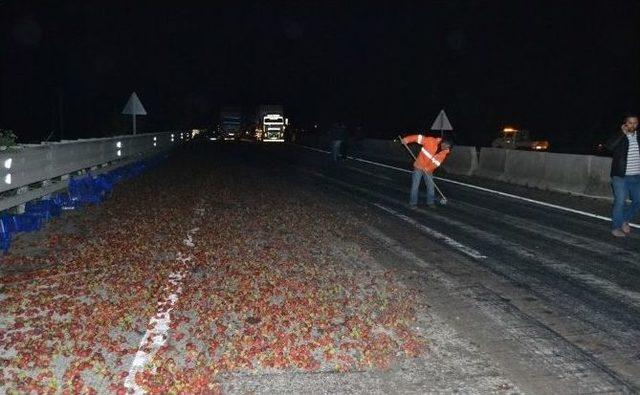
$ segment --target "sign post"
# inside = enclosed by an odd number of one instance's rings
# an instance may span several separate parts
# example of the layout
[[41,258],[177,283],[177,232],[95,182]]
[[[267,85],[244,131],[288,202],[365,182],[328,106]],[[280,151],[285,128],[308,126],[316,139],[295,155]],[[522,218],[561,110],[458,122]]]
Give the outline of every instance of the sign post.
[[136,115],[147,115],[146,111],[135,92],[134,91],[131,95],[121,114],[132,115],[133,133],[135,136],[137,132],[136,125]]
[[442,109],[434,121],[430,129],[433,130],[439,130],[441,135],[441,139],[443,136],[443,131],[451,131],[454,129],[453,128],[444,110],[445,109]]

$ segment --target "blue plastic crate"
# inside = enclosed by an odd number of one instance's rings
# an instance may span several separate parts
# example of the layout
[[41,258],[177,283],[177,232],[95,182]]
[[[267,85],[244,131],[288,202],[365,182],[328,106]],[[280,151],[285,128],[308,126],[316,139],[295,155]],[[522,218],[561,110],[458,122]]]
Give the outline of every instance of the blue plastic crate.
[[0,248],[3,252],[5,254],[7,253],[11,245],[11,233],[0,233]]
[[60,214],[61,210],[60,206],[52,199],[45,199],[38,201],[33,201],[26,203],[25,208],[25,213],[36,216],[43,220],[47,220]]
[[40,229],[42,225],[42,221],[39,217],[29,214],[25,213],[25,214],[14,215],[10,217],[13,222],[13,229],[15,229],[15,232],[29,232],[36,231]]
[[95,185],[94,179],[89,175],[69,180],[68,189],[68,193],[71,201],[79,202],[81,204],[96,204],[101,202],[103,197],[100,190]]
[[77,199],[75,200],[72,199],[67,192],[63,192],[58,194],[53,197],[53,199],[60,208],[60,209],[64,211],[69,210],[73,210],[83,205]]
[[0,218],[0,228],[3,234],[4,233],[14,233],[18,232],[17,224],[12,215],[2,215]]
[[95,191],[103,197],[109,196],[113,188],[113,183],[108,175],[100,175],[93,179]]
[[11,240],[11,226],[13,221],[10,220],[8,216],[2,216],[0,219],[0,249],[6,254],[10,248]]

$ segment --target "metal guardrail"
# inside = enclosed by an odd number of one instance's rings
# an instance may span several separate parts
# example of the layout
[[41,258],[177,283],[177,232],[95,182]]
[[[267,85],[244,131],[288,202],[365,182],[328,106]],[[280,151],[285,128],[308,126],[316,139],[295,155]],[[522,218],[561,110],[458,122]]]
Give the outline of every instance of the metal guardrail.
[[66,188],[70,176],[91,170],[100,173],[170,149],[191,137],[190,132],[163,132],[90,139],[68,140],[47,143],[22,145],[0,152],[0,211],[15,207],[21,212],[20,206],[27,202],[47,195],[57,190]]

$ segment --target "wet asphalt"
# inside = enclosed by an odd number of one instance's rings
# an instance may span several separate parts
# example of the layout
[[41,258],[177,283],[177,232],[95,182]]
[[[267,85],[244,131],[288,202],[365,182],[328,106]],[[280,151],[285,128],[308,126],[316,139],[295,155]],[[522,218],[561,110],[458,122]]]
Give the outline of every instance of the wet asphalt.
[[[465,290],[463,299],[472,304],[485,299],[485,305],[476,307],[494,316],[485,326],[467,334],[480,342],[484,331],[488,346],[487,352],[503,353],[498,334],[506,330],[524,354],[507,356],[502,363],[514,366],[529,358],[542,370],[524,367],[519,373],[521,387],[537,393],[557,391],[564,387],[561,379],[556,387],[541,387],[540,383],[573,376],[575,382],[583,382],[585,387],[568,387],[568,392],[640,392],[640,229],[634,229],[629,238],[612,238],[608,221],[447,182],[450,179],[594,214],[609,216],[610,202],[511,185],[477,178],[439,175],[438,185],[448,200],[447,205],[433,209],[426,207],[423,186],[419,210],[411,210],[407,204],[410,184],[410,173],[364,162],[351,158],[334,165],[327,154],[299,146],[261,147],[262,153],[294,166],[303,176],[312,178],[336,194],[355,201],[377,218],[377,229],[383,229],[405,249],[421,257],[435,248],[448,257],[431,269],[440,271]],[[482,257],[474,258],[440,236],[448,237]],[[408,169],[411,163],[376,162]],[[445,313],[452,298],[445,297],[440,307]],[[545,354],[556,355],[555,361],[546,357],[541,362],[538,357]],[[539,340],[529,347],[525,344],[532,338]],[[530,379],[536,374],[544,377],[537,382]],[[510,323],[515,311],[518,319]],[[597,377],[591,382],[584,377]]]

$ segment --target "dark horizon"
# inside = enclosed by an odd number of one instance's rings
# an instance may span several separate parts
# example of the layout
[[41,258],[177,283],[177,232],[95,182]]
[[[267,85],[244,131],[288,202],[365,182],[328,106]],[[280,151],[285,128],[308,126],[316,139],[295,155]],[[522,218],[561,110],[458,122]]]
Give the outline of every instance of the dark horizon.
[[96,137],[130,130],[129,117],[119,114],[132,91],[136,91],[150,115],[138,118],[140,132],[213,126],[219,106],[282,103],[289,118],[297,125],[328,124],[337,120],[363,125],[370,137],[393,137],[396,133],[427,129],[443,107],[456,130],[457,143],[486,146],[502,127],[510,125],[530,130],[533,136],[549,139],[553,147],[592,146],[616,128],[623,113],[640,111],[639,1],[449,1],[378,3],[374,7],[364,2],[337,3],[249,2],[218,7],[200,2],[184,3],[180,6],[151,2],[100,1],[43,3],[34,1],[1,1],[3,45],[0,106],[1,128],[13,129],[24,143],[59,138],[63,124],[65,138]]

